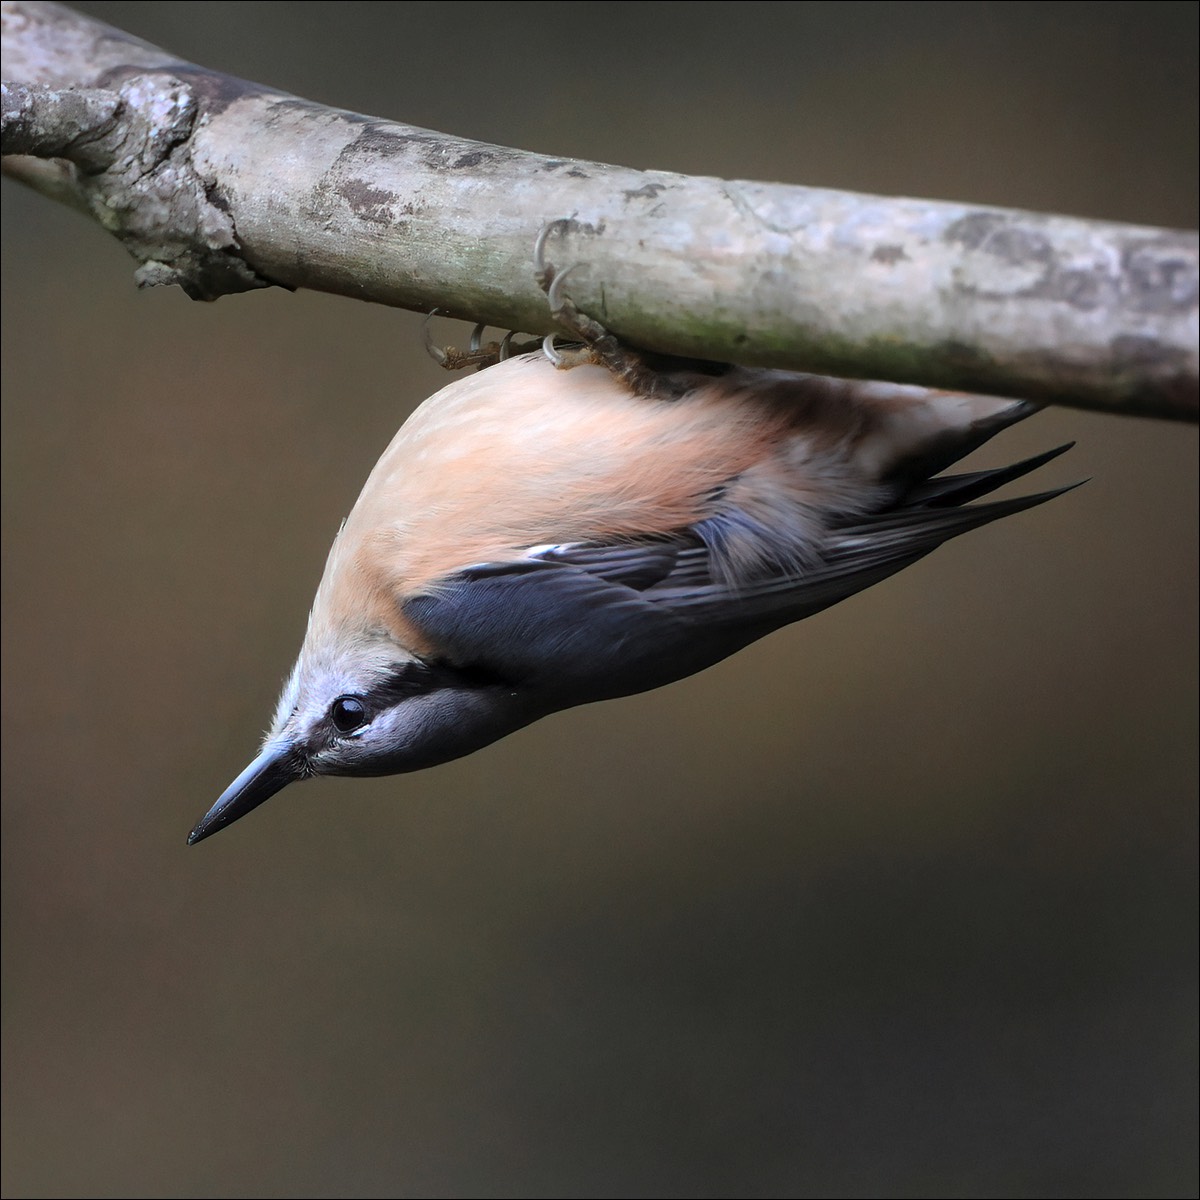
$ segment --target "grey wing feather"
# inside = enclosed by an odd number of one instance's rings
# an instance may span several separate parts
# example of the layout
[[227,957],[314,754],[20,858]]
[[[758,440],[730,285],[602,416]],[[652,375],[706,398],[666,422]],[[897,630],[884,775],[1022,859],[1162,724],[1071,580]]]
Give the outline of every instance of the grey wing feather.
[[819,557],[800,571],[772,573],[734,585],[712,577],[708,548],[693,531],[638,540],[545,547],[518,561],[481,564],[465,569],[405,602],[405,614],[426,630],[452,663],[484,666],[498,677],[558,695],[557,706],[636,692],[694,673],[779,627],[818,612],[890,576],[960,534],[1050,500],[1078,484],[1028,496],[959,507],[1058,455],[1060,449],[1011,467],[919,482],[894,506],[829,528],[819,547]]
[[[690,620],[756,624],[773,618],[773,627],[811,615],[890,576],[960,534],[1040,504],[1078,484],[1042,493],[963,508],[925,507],[929,500],[922,498],[919,506],[884,511],[831,530],[822,546],[820,560],[796,574],[776,574],[734,586],[711,578],[706,549],[683,540],[675,543],[672,569],[640,592],[644,598]],[[607,581],[622,582],[621,571],[628,564],[643,562],[626,546],[608,560],[598,546],[579,547],[578,558],[570,547],[560,549],[555,560],[593,574],[604,570]],[[671,547],[658,544],[643,548],[644,557],[662,566]]]
[[687,590],[668,599],[675,609],[687,615],[703,615],[706,620],[748,621],[767,620],[771,628],[812,615],[896,573],[958,535],[1050,500],[1077,485],[1070,486],[1029,496],[958,509],[919,508],[886,513],[830,532],[819,562],[796,577],[777,576],[737,589]]

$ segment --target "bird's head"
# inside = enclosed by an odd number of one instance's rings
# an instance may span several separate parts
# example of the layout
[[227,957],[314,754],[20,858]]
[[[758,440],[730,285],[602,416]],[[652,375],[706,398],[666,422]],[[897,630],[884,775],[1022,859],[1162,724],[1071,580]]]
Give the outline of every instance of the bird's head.
[[273,723],[256,758],[228,787],[188,837],[192,845],[243,816],[293,782],[321,775],[380,776],[422,769],[470,753],[534,719],[524,703],[522,689],[490,672],[425,658],[397,643],[388,629],[344,631],[336,638],[326,629],[317,637],[311,624],[309,635],[279,700]]

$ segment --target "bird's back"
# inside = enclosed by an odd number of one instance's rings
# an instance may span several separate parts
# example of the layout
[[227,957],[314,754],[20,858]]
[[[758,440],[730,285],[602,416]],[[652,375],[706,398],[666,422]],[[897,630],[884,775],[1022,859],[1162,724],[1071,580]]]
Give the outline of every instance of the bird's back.
[[711,546],[714,574],[733,583],[785,562],[798,565],[819,552],[822,533],[831,516],[867,513],[890,499],[889,471],[924,446],[1012,406],[996,401],[891,385],[853,383],[790,373],[735,369],[715,378],[696,375],[696,388],[677,400],[651,400],[635,395],[599,366],[559,371],[539,354],[517,358],[454,382],[417,408],[380,459],[336,541],[314,609],[315,621],[334,624],[351,612],[364,619],[363,596],[374,598],[372,619],[384,624],[396,620],[396,597],[411,595],[470,565],[523,557],[531,546],[617,541],[695,528],[726,513],[734,516]]

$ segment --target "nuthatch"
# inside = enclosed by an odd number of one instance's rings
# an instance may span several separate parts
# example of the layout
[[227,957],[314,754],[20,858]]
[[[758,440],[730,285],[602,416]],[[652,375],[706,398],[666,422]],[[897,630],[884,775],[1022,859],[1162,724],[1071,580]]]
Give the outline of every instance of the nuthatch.
[[468,754],[556,710],[651,689],[702,670],[780,627],[813,614],[901,570],[956,535],[1036,505],[1066,489],[970,506],[971,502],[1056,457],[1067,445],[1008,467],[933,478],[1002,429],[1036,410],[1030,405],[892,384],[854,382],[772,370],[678,364],[663,371],[668,399],[639,395],[618,375],[597,364],[562,370],[535,351],[449,384],[417,409],[384,452],[333,544],[308,622],[306,637],[261,750],[193,830],[188,843],[201,840],[252,810],[288,784],[317,775],[375,776],[421,769]]

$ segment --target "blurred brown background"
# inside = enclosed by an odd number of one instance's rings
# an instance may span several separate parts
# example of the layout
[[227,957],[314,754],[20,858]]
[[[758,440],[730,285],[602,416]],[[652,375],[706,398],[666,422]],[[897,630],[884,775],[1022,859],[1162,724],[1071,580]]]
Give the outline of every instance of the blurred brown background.
[[[199,306],[175,291],[135,292],[124,251],[81,217],[4,184],[4,1192],[6,1196],[1170,1196],[1196,1194],[1196,429],[1056,409],[1009,433],[977,460],[998,463],[1076,438],[1043,485],[1092,476],[1086,489],[958,542],[896,579],[669,690],[556,716],[466,760],[415,776],[294,787],[217,839],[187,850],[185,833],[251,755],[294,655],[329,542],[376,457],[407,412],[445,379],[419,349],[419,318],[321,295],[264,292]],[[635,166],[992,203],[1178,227],[1197,225],[1195,4],[321,4],[83,3],[80,8],[201,62],[327,102],[487,141]]]

